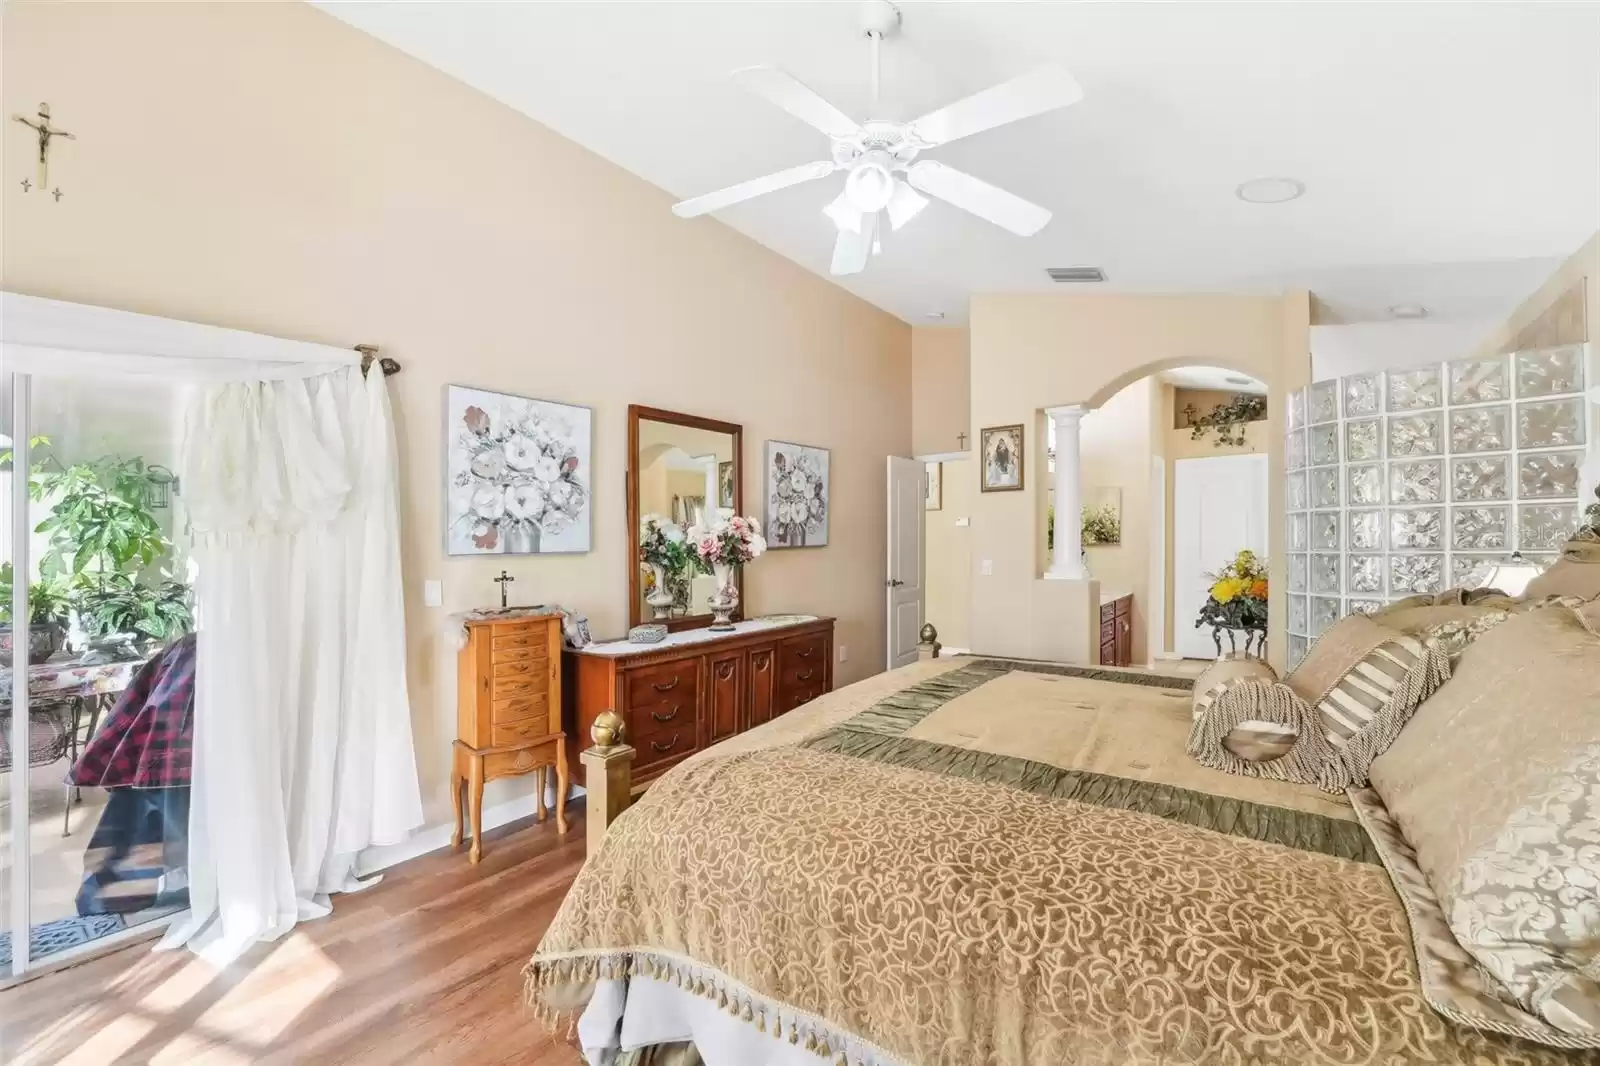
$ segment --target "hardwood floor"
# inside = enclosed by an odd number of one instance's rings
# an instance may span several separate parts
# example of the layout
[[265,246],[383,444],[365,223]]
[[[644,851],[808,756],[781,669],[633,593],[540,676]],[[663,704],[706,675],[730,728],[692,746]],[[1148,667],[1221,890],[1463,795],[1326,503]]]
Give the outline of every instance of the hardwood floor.
[[259,945],[241,962],[221,972],[185,952],[154,954],[146,942],[0,992],[0,1062],[17,1066],[205,1063],[209,1066],[243,1063],[374,1064],[403,1063],[546,1066],[580,1066],[580,1055],[563,1041],[550,1037],[521,1002],[521,971],[583,862],[585,834],[581,801],[564,841],[550,823],[519,822],[486,834],[483,861],[474,868],[463,852],[440,851],[389,870],[381,884],[360,894],[335,896],[332,916],[303,924],[276,944]]

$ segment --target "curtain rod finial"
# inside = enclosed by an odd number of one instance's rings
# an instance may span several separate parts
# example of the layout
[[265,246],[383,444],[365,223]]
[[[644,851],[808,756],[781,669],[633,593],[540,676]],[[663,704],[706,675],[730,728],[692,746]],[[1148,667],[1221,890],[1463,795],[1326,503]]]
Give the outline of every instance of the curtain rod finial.
[[377,354],[380,350],[379,346],[368,344],[358,344],[353,348],[363,354],[361,366],[363,374],[366,374],[374,359],[378,360],[379,365],[386,376],[392,376],[400,371],[401,365],[395,360],[388,357],[378,358]]

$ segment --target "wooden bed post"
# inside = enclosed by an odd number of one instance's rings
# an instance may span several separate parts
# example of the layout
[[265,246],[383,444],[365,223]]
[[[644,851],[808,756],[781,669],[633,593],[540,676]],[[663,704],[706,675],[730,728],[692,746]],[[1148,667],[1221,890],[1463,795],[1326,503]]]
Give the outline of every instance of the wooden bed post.
[[596,851],[609,828],[630,803],[631,769],[636,750],[622,742],[623,720],[614,710],[606,710],[596,717],[590,731],[593,746],[583,751],[579,757],[585,771],[586,807],[586,851],[591,854]]

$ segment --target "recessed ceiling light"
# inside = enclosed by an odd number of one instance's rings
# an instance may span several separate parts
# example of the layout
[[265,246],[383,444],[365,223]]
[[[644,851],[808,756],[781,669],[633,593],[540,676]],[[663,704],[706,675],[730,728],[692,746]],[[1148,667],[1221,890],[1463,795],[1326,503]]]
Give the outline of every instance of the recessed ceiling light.
[[1390,316],[1397,319],[1420,319],[1426,317],[1428,310],[1421,304],[1399,304],[1392,306],[1388,309]]
[[946,313],[942,311],[930,311],[926,313],[926,318],[933,320],[942,320],[946,318]]
[[1305,191],[1305,184],[1293,178],[1271,177],[1250,180],[1239,185],[1235,191],[1236,197],[1245,202],[1261,204],[1273,204],[1291,201],[1299,198]]
[[1229,375],[1224,379],[1227,383],[1237,385],[1250,385],[1255,383],[1251,378],[1243,376],[1233,375]]

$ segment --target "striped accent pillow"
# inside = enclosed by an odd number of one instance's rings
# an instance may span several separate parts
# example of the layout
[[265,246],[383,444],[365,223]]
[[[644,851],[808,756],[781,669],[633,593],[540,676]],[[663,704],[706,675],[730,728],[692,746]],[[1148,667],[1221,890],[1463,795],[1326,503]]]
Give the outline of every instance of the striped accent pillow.
[[1371,761],[1384,752],[1420,704],[1449,677],[1449,655],[1437,645],[1392,630],[1364,616],[1355,615],[1340,620],[1326,631],[1286,681],[1317,713],[1328,740],[1347,767],[1353,784],[1365,784]]

